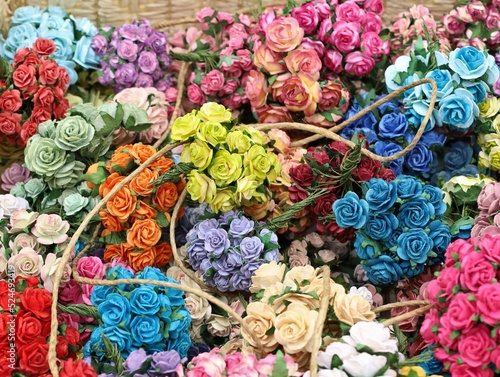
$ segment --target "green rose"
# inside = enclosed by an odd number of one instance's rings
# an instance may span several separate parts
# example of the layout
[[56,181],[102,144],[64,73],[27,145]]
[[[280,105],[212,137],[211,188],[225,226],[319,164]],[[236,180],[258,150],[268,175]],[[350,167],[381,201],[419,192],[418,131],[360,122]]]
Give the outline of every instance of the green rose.
[[85,103],[80,105],[72,106],[69,113],[71,117],[72,116],[77,115],[81,116],[89,122],[91,118],[97,111],[96,107],[93,104],[89,103]]
[[236,130],[228,133],[226,142],[227,142],[229,149],[233,152],[244,153],[248,151],[252,145],[250,137],[246,135],[240,130]]
[[184,141],[197,134],[200,124],[200,120],[195,111],[193,111],[185,115],[176,119],[173,124],[171,130],[171,139],[175,141]]
[[222,105],[212,102],[208,103],[205,103],[199,110],[198,114],[201,119],[206,122],[210,121],[211,122],[217,122],[222,123],[227,122],[231,122],[233,118],[231,112]]
[[55,206],[56,204],[57,206],[57,199],[48,199],[50,198],[49,196],[45,196],[42,201],[41,204],[41,209],[44,210]]
[[32,178],[24,185],[24,189],[26,193],[27,196],[34,199],[43,192],[46,186],[42,179],[38,178]]
[[17,197],[26,198],[27,196],[24,186],[25,186],[25,183],[23,182],[17,182],[11,189],[9,193],[14,196]]
[[272,166],[270,161],[269,156],[265,149],[259,145],[253,145],[245,155],[245,167],[248,171],[247,175],[254,175],[262,181],[265,179]]
[[221,125],[220,123],[216,122],[206,122],[201,124],[201,126],[198,131],[197,135],[198,139],[202,140],[214,146],[224,142],[226,140],[227,132],[226,128]]
[[79,182],[86,169],[86,165],[82,162],[73,160],[66,163],[54,176],[47,180],[49,187],[53,189],[58,189],[62,188],[75,186]]
[[181,155],[181,161],[187,163],[192,163],[201,171],[205,170],[210,164],[212,160],[213,154],[213,150],[203,141],[199,140],[195,140],[194,142],[186,146],[183,151]]
[[58,147],[65,150],[74,152],[88,145],[93,138],[95,133],[94,129],[85,119],[80,116],[70,116],[58,122],[55,134],[55,142]]
[[85,209],[89,212],[98,204],[101,198],[99,197],[89,197],[89,202]]
[[37,132],[40,136],[45,138],[54,139],[56,131],[56,127],[55,123],[51,120],[49,120],[39,124],[37,127]]
[[232,154],[226,150],[219,150],[216,154],[208,170],[210,175],[215,181],[217,186],[220,187],[226,186],[237,180],[241,176],[242,172],[242,159],[241,155],[236,154]]
[[66,215],[70,216],[75,214],[79,212],[86,207],[89,203],[89,198],[83,197],[81,194],[77,193],[73,193],[65,198],[63,202],[63,207],[66,214]]
[[66,151],[62,150],[56,145],[55,141],[47,138],[44,138],[39,135],[34,135],[29,140],[25,149],[25,156],[26,166],[30,171],[42,176],[51,177],[57,173],[66,162],[67,156]]
[[89,145],[79,151],[82,156],[90,159],[93,161],[97,161],[97,158],[105,155],[109,150],[112,144],[113,138],[113,133],[105,137],[101,137],[92,139]]

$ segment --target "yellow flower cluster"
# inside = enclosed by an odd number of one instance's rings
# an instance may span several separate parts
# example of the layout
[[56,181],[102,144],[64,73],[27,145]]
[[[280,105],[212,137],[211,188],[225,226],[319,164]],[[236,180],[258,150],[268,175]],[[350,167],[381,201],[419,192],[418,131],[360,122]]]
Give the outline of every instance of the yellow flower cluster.
[[254,203],[262,203],[270,200],[264,188],[274,182],[281,173],[281,166],[276,154],[266,149],[265,145],[268,140],[264,134],[257,130],[246,126],[237,129],[233,129],[235,122],[230,111],[222,105],[214,103],[205,103],[198,111],[194,110],[190,113],[175,120],[172,126],[171,139],[175,141],[187,141],[181,155],[181,162],[191,163],[197,168],[188,175],[187,190],[193,200],[200,203],[207,202],[213,212],[228,211],[236,207],[250,206]]
[[480,133],[478,136],[478,144],[482,149],[479,154],[479,165],[485,168],[497,171],[500,171],[500,113],[499,115],[500,107],[500,98],[493,97],[486,100],[479,105],[480,113],[480,119],[483,124],[489,124],[491,132],[487,133]]

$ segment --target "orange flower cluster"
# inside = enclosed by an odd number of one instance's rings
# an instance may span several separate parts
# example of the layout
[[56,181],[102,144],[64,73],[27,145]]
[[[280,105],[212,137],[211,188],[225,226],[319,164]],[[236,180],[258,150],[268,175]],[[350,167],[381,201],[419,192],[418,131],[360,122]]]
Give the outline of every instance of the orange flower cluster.
[[[172,167],[175,163],[170,159],[163,156],[152,163],[130,182],[123,187],[106,203],[106,207],[98,213],[104,228],[102,235],[107,243],[104,258],[106,263],[116,258],[126,261],[135,271],[142,271],[146,266],[163,267],[168,263],[172,255],[172,251],[169,243],[161,241],[162,233],[161,228],[168,226],[170,222],[170,212],[175,205],[180,193],[185,188],[185,181],[181,178],[177,183],[167,182],[156,186],[153,182]],[[134,169],[156,153],[156,149],[149,145],[138,143],[133,145],[126,145],[119,147],[101,170],[106,172],[107,177],[97,187],[100,196],[104,197]],[[98,174],[99,165],[95,164],[89,168],[88,174]],[[95,183],[87,181],[88,186],[94,189]]]

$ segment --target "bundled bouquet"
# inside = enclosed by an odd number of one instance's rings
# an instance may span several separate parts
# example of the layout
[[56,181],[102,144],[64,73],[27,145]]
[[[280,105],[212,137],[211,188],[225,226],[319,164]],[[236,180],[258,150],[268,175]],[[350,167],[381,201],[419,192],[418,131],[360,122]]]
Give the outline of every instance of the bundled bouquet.
[[242,207],[250,206],[254,203],[262,203],[269,200],[268,194],[264,188],[275,182],[281,170],[281,166],[275,154],[266,150],[265,145],[267,141],[265,135],[251,127],[233,128],[236,121],[224,106],[214,103],[206,103],[198,111],[194,110],[190,113],[176,119],[172,126],[171,139],[175,141],[187,141],[181,155],[181,162],[193,164],[194,168],[187,176],[188,180],[187,189],[191,199],[200,203],[207,202],[213,212],[228,211],[238,206]]
[[251,278],[254,272],[264,263],[277,260],[279,246],[277,235],[267,229],[263,223],[258,226],[240,212],[228,211],[215,216],[207,214],[208,218],[196,224],[193,229],[188,232],[187,237],[186,252],[189,263],[195,269],[202,272],[204,280],[208,285],[217,288],[220,292],[233,291],[247,291],[251,285]]
[[[167,350],[175,350],[182,358],[186,357],[191,343],[188,330],[192,319],[184,305],[183,292],[179,290],[144,284],[122,284],[117,286],[96,286],[92,293],[91,300],[96,309],[94,317],[99,318],[100,325],[94,329],[83,349],[84,357],[91,357],[91,363],[95,370],[100,373],[104,372],[110,368],[120,368],[132,351],[141,348],[149,355]],[[141,279],[150,279],[173,283],[177,283],[174,279],[167,278],[159,269],[148,267],[134,278]],[[105,278],[109,280],[122,279],[133,279],[135,274],[119,265],[106,271]]]
[[403,277],[409,278],[419,275],[423,271],[425,264],[439,263],[443,261],[445,251],[451,239],[449,228],[443,217],[447,207],[443,200],[442,191],[436,187],[426,184],[411,176],[399,175],[394,181],[388,182],[378,178],[374,178],[363,184],[363,194],[361,198],[352,191],[333,203],[333,211],[339,227],[357,229],[354,247],[371,283],[383,285],[396,282]]
[[500,371],[498,336],[499,318],[498,313],[500,283],[498,283],[498,250],[500,239],[487,234],[480,239],[458,240],[450,244],[446,252],[445,268],[440,272],[438,278],[430,282],[428,286],[429,298],[434,306],[427,315],[420,331],[426,343],[436,345],[433,351],[436,358],[442,362],[447,370],[456,375],[492,376]]
[[44,10],[36,6],[25,6],[16,9],[11,20],[11,26],[6,39],[0,38],[0,57],[6,58],[10,62],[14,61],[16,52],[24,48],[29,48],[39,38],[52,40],[56,47],[50,54],[60,67],[65,69],[69,77],[69,84],[75,84],[79,78],[75,67],[79,66],[88,70],[96,70],[99,66],[99,60],[91,47],[92,38],[97,32],[97,28],[87,18],[76,18],[60,7],[50,6]]
[[38,124],[51,119],[62,119],[69,107],[69,103],[64,97],[69,81],[68,73],[49,57],[56,49],[56,45],[52,41],[40,38],[35,40],[33,46],[30,45],[18,51],[14,56],[14,62],[11,69],[0,57],[0,72],[6,72],[6,77],[0,77],[0,136],[3,143],[15,144],[24,146],[30,137],[35,134]]
[[172,61],[166,51],[167,38],[165,34],[152,28],[149,20],[140,20],[129,24],[125,24],[117,28],[107,26],[99,30],[98,34],[93,37],[91,46],[100,59],[99,82],[106,87],[113,87],[117,93],[124,89],[134,87],[154,87],[163,93],[172,85],[170,76],[167,72]]

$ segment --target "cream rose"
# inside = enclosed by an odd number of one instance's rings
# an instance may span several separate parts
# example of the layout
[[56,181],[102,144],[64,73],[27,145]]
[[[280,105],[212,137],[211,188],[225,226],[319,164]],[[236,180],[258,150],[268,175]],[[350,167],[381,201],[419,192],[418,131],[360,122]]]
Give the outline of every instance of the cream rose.
[[282,282],[276,282],[275,284],[265,289],[264,294],[262,298],[262,302],[267,303],[269,303],[270,298],[274,296],[283,294],[285,287]]
[[305,280],[308,281],[312,281],[314,277],[316,277],[317,272],[315,268],[309,265],[308,266],[296,267],[292,268],[291,270],[286,273],[283,283],[286,286],[296,289],[298,288],[298,284]]
[[292,354],[304,351],[311,352],[312,340],[315,333],[315,325],[318,318],[318,312],[314,310],[311,310],[303,304],[299,303],[291,303],[285,312],[276,317],[274,322],[275,328],[275,339],[283,346],[285,353]]
[[[41,267],[40,277],[43,281],[44,287],[47,291],[52,292],[54,283],[55,274],[59,266],[62,259],[61,258],[57,258],[55,254],[50,253],[45,256],[45,262],[42,268]],[[71,266],[68,262],[64,268],[64,272],[61,281],[62,286],[70,280],[71,274]]]
[[58,244],[62,243],[68,239],[67,233],[70,227],[69,223],[63,220],[59,215],[53,214],[43,214],[38,217],[34,226],[32,229],[32,233],[37,237],[37,241],[41,244],[46,245]]
[[301,304],[311,310],[318,309],[320,301],[310,295],[304,294],[288,293],[274,300],[272,307],[276,314],[280,314],[286,311],[288,303],[296,303]]
[[267,335],[274,325],[274,321],[276,317],[273,309],[268,305],[261,302],[253,302],[247,305],[246,316],[242,319],[252,332],[252,334],[247,333],[244,328],[241,328],[241,333],[251,346],[257,347],[257,344],[253,341],[254,337],[258,338],[261,343],[263,352],[268,353],[272,352],[278,347],[278,342],[274,336],[275,335]]
[[229,318],[219,315],[212,315],[209,319],[207,326],[207,331],[212,335],[216,337],[228,337],[231,332],[231,323]]
[[282,281],[284,273],[285,273],[286,265],[273,261],[262,265],[257,269],[252,277],[252,285],[250,288],[250,292],[255,293],[259,292],[262,289],[266,289],[270,287],[276,283]]
[[[317,297],[322,297],[324,289],[324,283],[322,275],[321,277],[316,277],[311,280],[309,285],[307,285],[301,288],[301,291],[305,293],[314,292],[319,296]],[[335,299],[337,295],[345,294],[345,290],[343,286],[334,282],[331,278],[330,281],[330,305],[333,305]]]
[[42,256],[37,254],[33,249],[27,247],[22,249],[18,254],[10,257],[8,264],[13,266],[15,270],[15,276],[20,276],[24,278],[33,277],[38,277],[43,264]]
[[20,209],[13,212],[10,218],[10,232],[13,233],[19,232],[26,228],[30,225],[35,222],[39,214],[36,212],[29,212],[25,209]]
[[356,323],[362,321],[373,321],[376,317],[376,316],[371,309],[370,303],[360,296],[356,294],[339,294],[335,297],[334,306],[334,310],[337,317],[340,321],[352,326]]
[[[206,299],[190,293],[186,293],[185,304],[188,311],[190,312],[193,324],[198,324],[203,322],[209,319],[212,313],[212,308],[210,304]],[[188,285],[185,281],[183,285]]]
[[7,262],[5,249],[2,244],[2,246],[0,246],[0,279],[4,279],[7,275]]

